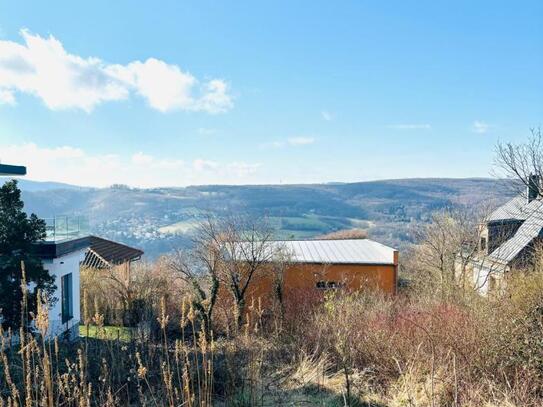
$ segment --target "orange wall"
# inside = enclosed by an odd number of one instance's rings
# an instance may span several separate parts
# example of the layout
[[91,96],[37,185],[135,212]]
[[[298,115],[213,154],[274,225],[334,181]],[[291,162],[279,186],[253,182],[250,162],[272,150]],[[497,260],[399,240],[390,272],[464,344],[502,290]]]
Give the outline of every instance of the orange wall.
[[[298,292],[306,290],[317,291],[316,284],[320,281],[333,281],[337,283],[341,283],[345,289],[352,291],[366,288],[379,289],[388,294],[395,294],[396,286],[396,266],[392,265],[333,265],[311,264],[296,264],[288,267],[284,274],[284,292],[286,296],[291,292]],[[273,280],[271,274],[262,272],[251,283],[248,290],[248,298],[252,297],[257,298],[260,296],[264,298],[269,295],[272,288]]]
[[[387,294],[395,295],[397,286],[397,267],[398,257],[396,251],[394,265],[337,264],[333,265],[323,264],[291,264],[284,272],[283,294],[286,302],[291,297],[322,293],[326,291],[315,287],[318,281],[333,281],[337,283],[341,283],[346,290],[353,291],[364,289],[377,289]],[[248,306],[254,298],[256,304],[259,297],[264,309],[268,308],[273,302],[274,271],[270,269],[258,271],[252,280],[247,291],[246,300]],[[223,300],[231,296],[222,286],[218,295]]]

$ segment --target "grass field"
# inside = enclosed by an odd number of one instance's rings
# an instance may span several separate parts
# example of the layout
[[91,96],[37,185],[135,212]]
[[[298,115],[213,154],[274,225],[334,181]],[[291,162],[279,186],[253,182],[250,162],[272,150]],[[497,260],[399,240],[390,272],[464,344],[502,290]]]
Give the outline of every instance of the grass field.
[[[348,229],[353,227],[364,228],[368,228],[372,225],[368,221],[357,219],[351,219],[317,215],[308,213],[301,216],[273,216],[268,219],[271,225],[276,231],[275,238],[280,239],[306,239],[343,229]],[[198,221],[194,219],[190,220],[184,220],[159,228],[158,231],[163,234],[178,235],[188,234],[194,231],[198,225]]]
[[100,339],[116,340],[125,341],[130,341],[135,334],[135,328],[112,326],[106,326],[99,328],[94,325],[89,325],[87,331],[87,326],[81,325],[79,329],[80,337],[86,337]]

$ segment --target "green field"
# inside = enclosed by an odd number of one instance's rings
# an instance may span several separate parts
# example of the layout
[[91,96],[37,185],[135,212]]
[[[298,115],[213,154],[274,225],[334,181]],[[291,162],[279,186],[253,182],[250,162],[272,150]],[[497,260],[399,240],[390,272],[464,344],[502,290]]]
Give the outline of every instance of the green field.
[[80,337],[87,337],[95,339],[119,340],[125,342],[129,341],[133,338],[135,334],[135,328],[112,326],[106,326],[99,328],[94,325],[89,325],[87,331],[87,326],[81,324],[79,328]]
[[351,219],[340,218],[329,216],[322,216],[311,214],[306,214],[302,216],[292,217],[271,217],[270,221],[272,225],[277,231],[277,237],[281,239],[299,239],[308,238],[343,229],[348,229],[354,227],[354,223]]

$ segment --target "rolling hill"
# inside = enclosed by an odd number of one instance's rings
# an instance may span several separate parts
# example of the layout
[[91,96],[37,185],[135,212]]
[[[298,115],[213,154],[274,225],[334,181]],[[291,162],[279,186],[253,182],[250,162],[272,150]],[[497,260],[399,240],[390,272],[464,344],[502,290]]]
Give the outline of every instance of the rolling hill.
[[386,244],[401,247],[413,241],[410,231],[414,224],[428,221],[432,212],[446,207],[462,205],[475,206],[493,201],[497,204],[505,200],[511,193],[502,182],[492,179],[406,179],[366,182],[301,185],[193,186],[182,188],[163,188],[141,189],[118,185],[107,188],[89,188],[53,183],[36,183],[26,180],[21,185],[27,211],[46,217],[69,214],[84,214],[89,216],[93,233],[118,240],[142,248],[149,258],[153,258],[176,247],[190,245],[190,233],[195,224],[208,212],[221,216],[238,213],[267,217],[277,231],[277,236],[283,238],[306,238],[341,229],[356,227],[367,229],[369,236]]

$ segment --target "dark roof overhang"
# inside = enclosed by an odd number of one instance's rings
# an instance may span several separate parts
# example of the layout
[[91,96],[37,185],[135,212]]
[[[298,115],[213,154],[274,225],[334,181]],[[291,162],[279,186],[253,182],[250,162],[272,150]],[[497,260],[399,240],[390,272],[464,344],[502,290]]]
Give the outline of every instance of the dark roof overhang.
[[8,165],[4,164],[0,164],[0,175],[4,176],[7,175],[26,175],[26,167],[22,166]]
[[40,258],[45,259],[52,259],[61,257],[77,251],[83,250],[89,248],[91,243],[90,240],[90,236],[78,238],[77,239],[54,242],[52,241],[46,241],[40,242],[35,245],[37,254]]
[[120,243],[94,236],[90,236],[90,246],[82,265],[91,268],[107,268],[133,261],[139,260],[144,253],[143,251]]

